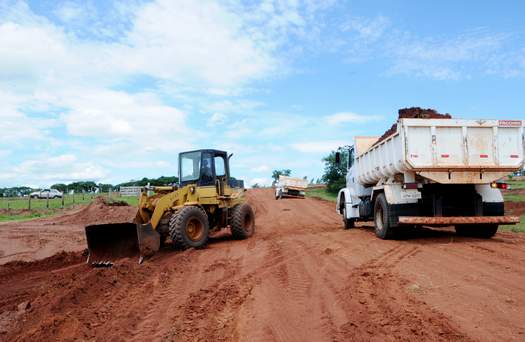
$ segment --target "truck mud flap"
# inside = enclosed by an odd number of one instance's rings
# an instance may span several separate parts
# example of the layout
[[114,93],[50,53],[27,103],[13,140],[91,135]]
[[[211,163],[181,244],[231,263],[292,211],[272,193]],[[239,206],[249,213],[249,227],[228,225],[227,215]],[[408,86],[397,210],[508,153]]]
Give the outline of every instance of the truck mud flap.
[[431,226],[435,225],[437,226],[474,224],[518,224],[520,221],[520,217],[516,216],[477,216],[455,217],[432,217],[410,216],[399,216],[399,225],[424,225]]

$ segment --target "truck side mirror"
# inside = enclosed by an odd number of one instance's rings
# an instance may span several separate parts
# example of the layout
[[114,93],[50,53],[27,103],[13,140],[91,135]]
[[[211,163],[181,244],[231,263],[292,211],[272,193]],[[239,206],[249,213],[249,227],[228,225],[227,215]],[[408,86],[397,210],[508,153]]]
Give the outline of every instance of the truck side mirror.
[[335,157],[335,161],[336,165],[338,165],[339,166],[341,162],[341,157],[340,152],[336,152]]

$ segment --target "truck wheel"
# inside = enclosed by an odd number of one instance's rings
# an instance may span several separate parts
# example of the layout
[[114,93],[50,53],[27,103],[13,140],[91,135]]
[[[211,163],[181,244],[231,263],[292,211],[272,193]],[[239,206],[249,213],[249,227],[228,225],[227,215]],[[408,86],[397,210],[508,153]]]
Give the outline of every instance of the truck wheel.
[[459,225],[455,226],[455,230],[457,235],[461,236],[488,239],[493,237],[496,233],[498,229],[498,224],[484,224],[482,225],[469,226],[463,225]]
[[194,206],[188,206],[183,208],[171,216],[169,223],[169,232],[173,242],[174,247],[182,249],[186,249],[191,247],[196,248],[203,247],[207,242],[208,238],[209,226],[207,214],[201,208]]
[[245,239],[253,235],[255,230],[255,217],[253,211],[251,207],[247,202],[242,204],[236,205],[233,209],[231,225],[231,229],[232,235],[235,239]]
[[376,199],[374,207],[374,222],[375,232],[376,236],[382,239],[392,239],[395,234],[394,228],[390,225],[390,209],[385,197],[384,193],[380,193]]
[[350,229],[355,227],[355,219],[349,218],[351,219],[347,219],[346,216],[346,206],[344,206],[343,211],[343,217],[344,229]]

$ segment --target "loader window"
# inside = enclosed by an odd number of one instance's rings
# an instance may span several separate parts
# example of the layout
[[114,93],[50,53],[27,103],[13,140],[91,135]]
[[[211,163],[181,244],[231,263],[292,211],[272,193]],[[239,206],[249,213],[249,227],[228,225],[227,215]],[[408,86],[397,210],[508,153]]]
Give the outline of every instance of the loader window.
[[201,176],[199,181],[199,185],[204,186],[209,185],[213,185],[215,181],[215,179],[213,171],[213,158],[211,154],[206,152],[204,152],[202,158],[202,163]]
[[216,174],[217,177],[221,177],[225,176],[226,172],[225,171],[225,162],[223,157],[219,156],[215,156],[214,160],[215,164],[215,168]]
[[181,182],[194,181],[199,179],[200,168],[201,158],[201,152],[192,152],[188,153],[181,154],[180,161],[180,172]]

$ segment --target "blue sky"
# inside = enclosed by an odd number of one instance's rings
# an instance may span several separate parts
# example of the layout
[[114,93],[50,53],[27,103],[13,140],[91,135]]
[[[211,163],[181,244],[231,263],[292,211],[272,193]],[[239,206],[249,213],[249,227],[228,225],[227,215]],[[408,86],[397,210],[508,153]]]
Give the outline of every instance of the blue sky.
[[321,177],[323,166],[321,158],[340,145],[351,144],[353,135],[380,135],[394,122],[399,108],[410,106],[430,107],[463,118],[497,118],[524,119],[525,59],[525,3],[521,1],[326,1],[300,0],[265,1],[215,0],[101,1],[0,1],[0,186],[24,185],[39,186],[82,180],[116,183],[136,178],[176,174],[177,153],[188,149],[217,148],[234,152],[232,174],[251,183],[269,184],[272,168],[291,168],[295,176]]

